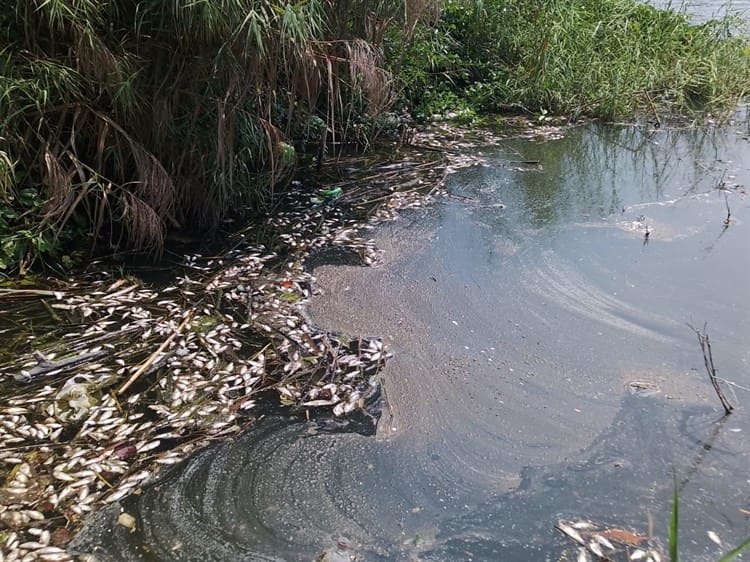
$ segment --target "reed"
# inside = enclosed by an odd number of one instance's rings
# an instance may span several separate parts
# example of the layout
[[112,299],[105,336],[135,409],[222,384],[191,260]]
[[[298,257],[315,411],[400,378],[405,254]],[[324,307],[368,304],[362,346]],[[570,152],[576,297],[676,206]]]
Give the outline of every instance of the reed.
[[159,257],[167,230],[212,231],[229,215],[262,212],[275,190],[289,179],[300,149],[311,143],[322,157],[326,145],[352,140],[366,147],[385,125],[394,125],[385,113],[397,101],[416,113],[454,113],[468,120],[482,112],[510,111],[617,119],[643,113],[679,112],[731,108],[750,86],[750,46],[738,23],[730,18],[692,26],[683,14],[659,11],[634,0],[377,0],[305,0],[301,2],[273,2],[269,0],[175,0],[168,2],[69,0],[32,0],[16,3],[0,15],[0,242],[0,274],[25,269],[44,255],[57,264],[61,253],[88,240],[90,247],[118,251],[131,248]]
[[0,54],[0,221],[4,242],[0,250],[0,271],[26,267],[35,257],[58,250],[69,236],[118,249],[131,247],[159,256],[167,229],[212,230],[231,212],[262,210],[274,188],[286,182],[297,160],[293,140],[322,135],[338,141],[352,133],[353,117],[378,115],[391,102],[389,76],[383,69],[377,42],[388,24],[416,21],[414,8],[404,12],[403,3],[383,1],[371,4],[320,0],[275,3],[268,0],[175,0],[168,2],[69,0],[32,0],[16,3],[0,17],[0,35],[4,47]]

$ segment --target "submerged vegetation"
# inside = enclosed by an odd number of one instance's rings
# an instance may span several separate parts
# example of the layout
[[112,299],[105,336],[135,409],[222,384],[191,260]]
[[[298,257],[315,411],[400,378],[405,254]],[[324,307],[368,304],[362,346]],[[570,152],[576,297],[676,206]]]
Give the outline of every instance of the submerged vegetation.
[[750,85],[749,46],[730,19],[692,26],[684,15],[656,10],[632,0],[591,1],[479,0],[335,1],[274,2],[270,0],[178,0],[171,2],[33,0],[17,3],[0,17],[4,47],[0,54],[0,273],[23,272],[35,261],[65,268],[82,248],[118,251],[129,248],[159,256],[168,230],[211,231],[230,214],[261,212],[275,188],[287,182],[305,148],[321,159],[327,145],[344,141],[367,146],[379,132],[402,124],[393,108],[418,116],[449,113],[470,120],[481,112],[513,111],[616,118],[643,111],[654,115],[665,101],[675,110],[731,107]]

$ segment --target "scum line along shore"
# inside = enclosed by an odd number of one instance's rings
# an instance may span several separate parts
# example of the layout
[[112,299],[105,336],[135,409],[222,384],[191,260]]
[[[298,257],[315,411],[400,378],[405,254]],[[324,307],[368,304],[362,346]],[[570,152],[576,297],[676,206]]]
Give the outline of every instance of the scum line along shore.
[[[275,391],[283,404],[298,407],[301,412],[328,408],[336,417],[365,409],[378,390],[376,376],[388,353],[379,339],[353,339],[319,330],[307,320],[301,306],[310,294],[312,277],[305,267],[306,259],[323,250],[337,249],[355,256],[365,265],[378,260],[375,245],[358,234],[362,229],[393,217],[399,209],[426,204],[439,192],[446,174],[455,167],[474,163],[456,153],[446,159],[445,142],[428,133],[417,139],[424,149],[412,151],[396,164],[374,166],[367,177],[328,187],[343,187],[341,197],[328,201],[298,183],[282,197],[279,213],[230,237],[230,248],[217,257],[186,256],[181,277],[168,287],[154,288],[132,278],[96,273],[72,281],[48,280],[45,287],[0,289],[0,332],[9,344],[0,373],[0,560],[72,560],[66,546],[89,513],[139,490],[156,478],[162,468],[175,464],[210,443],[253,427],[255,402],[263,392]],[[465,148],[463,133],[451,130],[452,145]]]

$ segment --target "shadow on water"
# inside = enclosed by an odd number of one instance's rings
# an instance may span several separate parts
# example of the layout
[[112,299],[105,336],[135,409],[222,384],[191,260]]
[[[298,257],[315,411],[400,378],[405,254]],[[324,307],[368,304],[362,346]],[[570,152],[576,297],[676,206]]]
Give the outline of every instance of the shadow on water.
[[[485,163],[451,178],[451,195],[432,208],[413,212],[375,232],[386,261],[380,268],[316,265],[319,293],[310,304],[310,313],[325,329],[384,337],[394,354],[381,375],[387,404],[374,433],[286,415],[283,411],[269,414],[248,434],[198,454],[142,494],[99,514],[76,541],[79,552],[95,552],[100,560],[312,560],[322,554],[324,560],[558,560],[569,545],[553,527],[559,519],[589,519],[598,524],[648,533],[650,513],[663,544],[670,505],[673,470],[681,482],[683,550],[690,559],[715,559],[718,548],[705,533],[712,529],[731,545],[750,533],[743,509],[748,509],[750,426],[744,390],[731,398],[741,407],[724,421],[703,371],[694,333],[685,325],[708,322],[720,374],[746,388],[750,387],[750,316],[747,199],[749,144],[746,132],[728,129],[647,132],[638,128],[591,126],[570,130],[564,139],[535,143],[515,138],[481,150]],[[134,534],[115,522],[121,507],[138,518]],[[725,200],[732,210],[732,223],[724,229]]]

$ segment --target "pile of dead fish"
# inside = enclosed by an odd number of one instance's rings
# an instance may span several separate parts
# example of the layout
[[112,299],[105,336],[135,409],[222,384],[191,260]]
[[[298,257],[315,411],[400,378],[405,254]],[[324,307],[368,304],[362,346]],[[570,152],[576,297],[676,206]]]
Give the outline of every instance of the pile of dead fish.
[[[71,560],[65,548],[85,516],[103,504],[114,502],[152,481],[162,466],[175,464],[207,443],[253,426],[253,408],[261,393],[276,391],[282,402],[300,409],[326,408],[339,417],[363,408],[377,388],[375,376],[388,354],[378,339],[353,339],[320,331],[306,317],[303,308],[314,281],[304,263],[316,252],[334,247],[357,256],[363,265],[378,261],[375,244],[359,235],[363,228],[393,216],[399,208],[425,204],[425,191],[433,190],[443,176],[426,174],[416,184],[406,168],[403,181],[410,189],[400,192],[397,174],[367,190],[357,187],[363,195],[344,204],[297,184],[271,219],[229,237],[229,249],[213,257],[187,256],[176,282],[166,287],[147,286],[135,279],[106,277],[58,283],[42,289],[0,289],[0,336],[14,342],[14,357],[0,369],[0,560]],[[371,206],[358,212],[359,201]]]
[[587,520],[571,521],[560,520],[556,527],[561,533],[576,545],[576,551],[563,559],[587,562],[594,560],[615,562],[622,561],[660,562],[666,560],[660,547],[651,536],[637,533],[624,529],[599,525]]

